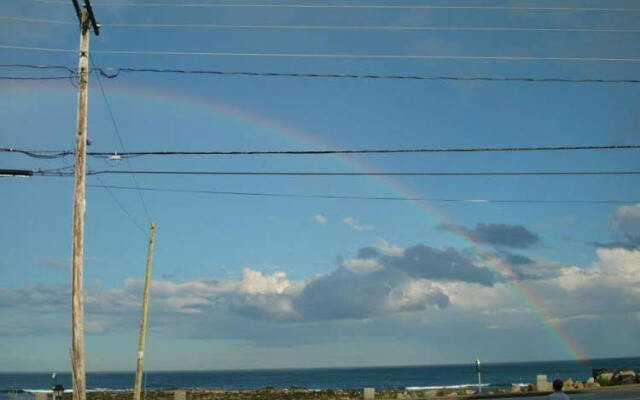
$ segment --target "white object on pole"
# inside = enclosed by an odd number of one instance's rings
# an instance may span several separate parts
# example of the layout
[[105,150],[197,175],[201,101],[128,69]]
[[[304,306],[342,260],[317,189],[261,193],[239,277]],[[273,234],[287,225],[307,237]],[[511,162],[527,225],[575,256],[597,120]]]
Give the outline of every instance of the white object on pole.
[[478,377],[478,392],[480,393],[482,392],[481,373],[481,363],[479,359],[476,359],[475,364]]

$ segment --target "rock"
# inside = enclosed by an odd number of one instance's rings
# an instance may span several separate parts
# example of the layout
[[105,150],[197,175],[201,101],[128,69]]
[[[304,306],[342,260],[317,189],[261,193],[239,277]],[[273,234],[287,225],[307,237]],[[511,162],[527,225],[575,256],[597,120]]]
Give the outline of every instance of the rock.
[[605,372],[600,374],[596,377],[596,381],[602,386],[606,386],[610,385],[612,379],[614,374],[613,372]]
[[589,377],[586,382],[587,384],[591,383],[589,384],[593,384],[595,381],[594,377]]
[[604,373],[612,373],[612,375],[615,371],[614,369],[610,368],[595,368],[593,369],[592,370],[592,375],[597,381],[598,376]]
[[536,382],[537,390],[540,391],[549,391],[551,386],[551,383],[547,381],[547,376],[545,375],[537,375],[536,378]]
[[613,375],[610,380],[610,385],[619,385],[630,384],[635,383],[636,378],[636,374],[633,370],[627,369],[623,369],[616,371]]
[[574,383],[573,387],[576,389],[584,389],[585,385],[580,381],[578,381]]
[[364,388],[364,396],[363,396],[365,400],[373,400],[375,397],[375,389],[373,388]]
[[574,382],[572,379],[573,378],[569,378],[563,382],[563,387],[566,388],[571,388],[573,386]]

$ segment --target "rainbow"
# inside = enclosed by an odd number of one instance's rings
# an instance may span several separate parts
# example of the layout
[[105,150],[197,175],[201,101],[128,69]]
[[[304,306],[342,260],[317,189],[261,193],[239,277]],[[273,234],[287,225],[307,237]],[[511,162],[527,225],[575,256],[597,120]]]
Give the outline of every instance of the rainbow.
[[[292,128],[262,116],[212,100],[172,91],[163,91],[153,87],[128,83],[124,85],[116,84],[108,87],[109,92],[115,91],[120,95],[181,106],[187,108],[195,108],[212,112],[219,116],[251,124],[270,134],[276,135],[306,148],[323,149],[335,147],[323,142],[313,134]],[[536,297],[525,283],[515,278],[509,266],[493,255],[495,253],[489,246],[479,242],[467,232],[453,229],[448,231],[465,245],[470,247],[475,256],[482,261],[493,271],[503,277],[510,290],[532,313],[540,321],[541,325],[558,344],[566,357],[572,360],[586,361],[588,358],[577,342],[570,337],[560,322],[546,306]],[[421,196],[399,181],[389,177],[369,177],[385,189],[407,199],[420,198]],[[58,92],[75,89],[66,83],[45,82],[45,83],[20,82],[19,84],[8,84],[12,90],[31,90],[37,87],[39,91],[45,90]],[[418,210],[446,225],[456,225],[454,220],[428,202],[412,200],[407,200]],[[348,155],[332,156],[346,166],[357,170],[370,172],[375,171],[372,167],[357,159]]]

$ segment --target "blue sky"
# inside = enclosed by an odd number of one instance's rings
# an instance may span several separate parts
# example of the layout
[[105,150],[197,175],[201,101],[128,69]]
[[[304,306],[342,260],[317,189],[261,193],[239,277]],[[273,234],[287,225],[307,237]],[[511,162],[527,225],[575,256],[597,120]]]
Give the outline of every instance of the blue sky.
[[[450,363],[482,358],[491,361],[562,359],[573,356],[508,282],[513,278],[543,304],[543,313],[588,357],[631,356],[640,330],[640,204],[579,204],[430,203],[425,208],[410,202],[249,197],[178,193],[143,192],[151,216],[158,224],[146,366],[151,369],[195,369]],[[500,82],[442,82],[126,74],[102,82],[127,150],[233,150],[333,148],[380,148],[637,144],[640,101],[638,85]],[[169,8],[110,7],[95,1],[97,19],[105,25],[99,37],[91,37],[92,50],[145,50],[349,54],[392,54],[638,58],[638,33],[383,31],[342,31],[166,29],[108,27],[110,23],[474,26],[638,29],[637,13],[564,11]],[[3,219],[0,235],[0,368],[6,370],[68,369],[69,318],[68,295],[72,182],[71,178],[1,179]],[[141,187],[229,191],[467,199],[638,200],[640,193],[635,176],[581,177],[401,177],[383,180],[364,177],[232,177],[138,176]],[[147,233],[140,232],[103,188],[88,187],[86,216],[87,364],[93,370],[133,369]],[[614,151],[324,156],[153,157],[130,159],[134,169],[223,170],[382,171],[634,170],[640,167],[637,150]],[[637,62],[481,61],[118,55],[96,53],[92,60],[99,66],[325,73],[359,73],[476,76],[638,79]],[[67,80],[53,81],[0,81],[0,148],[72,149],[77,90]],[[77,26],[0,20],[1,45],[74,49],[78,41]],[[89,130],[92,152],[121,150],[95,77],[90,81]],[[71,5],[3,0],[3,16],[74,21]],[[1,49],[3,62],[76,66],[75,54]],[[48,161],[2,154],[0,168],[56,168],[72,164],[72,159]],[[112,191],[140,226],[149,225],[135,190]],[[535,6],[634,7],[634,1],[542,2]],[[125,169],[128,165],[90,158],[89,169]],[[102,177],[108,185],[133,186],[130,175]],[[48,73],[2,68],[2,76]],[[495,274],[495,264],[512,271],[509,280]],[[474,246],[490,254],[486,260],[476,256]],[[476,244],[451,232],[465,232]],[[533,5],[511,0],[503,5]]]

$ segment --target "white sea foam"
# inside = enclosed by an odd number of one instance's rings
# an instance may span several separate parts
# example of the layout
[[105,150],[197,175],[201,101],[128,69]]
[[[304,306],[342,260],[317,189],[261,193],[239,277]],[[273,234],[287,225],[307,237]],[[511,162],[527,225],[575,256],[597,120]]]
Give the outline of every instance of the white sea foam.
[[[132,389],[122,389],[102,388],[95,388],[91,389],[87,389],[86,392],[123,392],[132,391]],[[33,394],[41,393],[45,393],[49,394],[53,391],[49,389],[22,389],[23,392]],[[65,389],[63,393],[72,393],[74,389]]]
[[[406,387],[405,389],[409,391],[431,390],[446,389],[458,389],[478,387],[478,384],[456,384],[458,385],[435,386],[416,386]],[[479,386],[486,387],[491,385],[491,383],[484,383]]]
[[[52,390],[50,389],[23,389],[23,393],[24,392],[32,394],[43,393],[48,393],[46,394],[52,393]],[[66,389],[65,388],[64,393],[72,393],[72,389]]]

